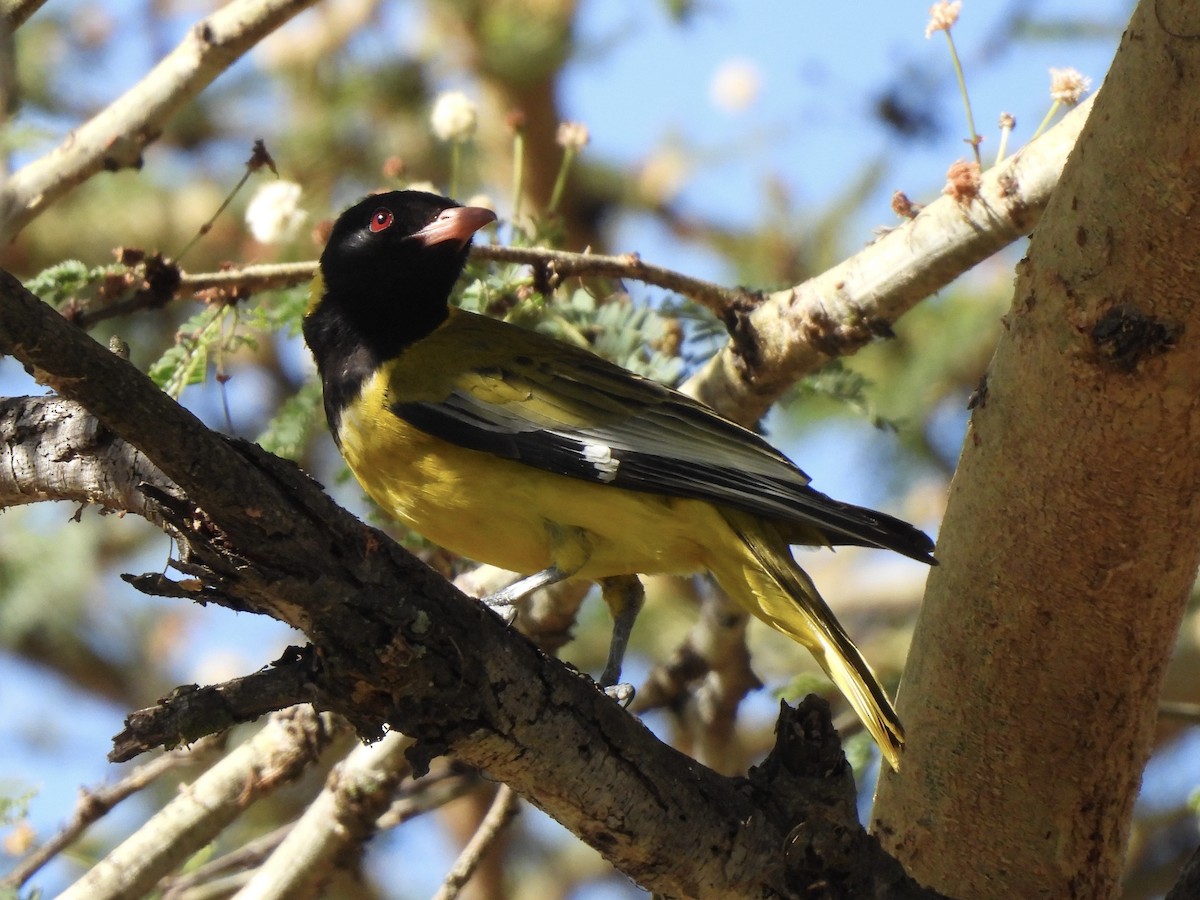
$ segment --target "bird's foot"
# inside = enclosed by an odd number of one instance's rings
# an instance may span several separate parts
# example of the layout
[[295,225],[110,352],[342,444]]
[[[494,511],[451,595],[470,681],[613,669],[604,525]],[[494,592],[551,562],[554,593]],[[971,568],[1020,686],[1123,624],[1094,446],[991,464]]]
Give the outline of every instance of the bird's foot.
[[509,604],[501,605],[488,604],[486,598],[483,602],[507,626],[511,626],[517,619],[519,612],[515,606]]
[[560,582],[569,576],[555,567],[551,567],[533,575],[522,578],[502,589],[482,599],[484,603],[493,608],[502,607],[510,607],[539,589]]
[[620,683],[603,687],[602,689],[605,694],[616,702],[623,708],[628,708],[635,695],[635,690],[632,684],[624,683]]

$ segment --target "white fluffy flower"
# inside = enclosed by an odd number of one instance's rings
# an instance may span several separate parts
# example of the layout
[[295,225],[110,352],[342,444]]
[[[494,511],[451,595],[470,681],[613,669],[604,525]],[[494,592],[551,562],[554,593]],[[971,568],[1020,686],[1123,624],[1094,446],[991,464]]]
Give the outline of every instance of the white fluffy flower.
[[477,122],[476,105],[462,91],[452,91],[439,95],[434,104],[430,119],[433,132],[439,140],[461,142],[471,139],[475,131]]
[[679,147],[667,146],[652,153],[642,164],[637,176],[637,184],[640,194],[651,202],[657,204],[668,204],[675,199],[684,186],[690,174],[691,164],[685,153]]
[[1091,79],[1083,75],[1076,69],[1072,67],[1065,68],[1050,68],[1051,82],[1050,92],[1052,100],[1066,105],[1073,106],[1079,103],[1083,95],[1090,87]]
[[728,113],[742,112],[754,104],[760,95],[762,86],[762,75],[760,67],[751,60],[737,58],[727,60],[720,65],[712,76],[709,87],[710,100],[716,108]]
[[556,142],[565,149],[576,151],[582,150],[590,141],[590,133],[585,123],[572,121],[567,121],[559,123],[556,134]]
[[284,242],[294,237],[307,217],[307,213],[298,207],[302,191],[301,186],[293,182],[278,180],[266,183],[259,188],[246,209],[245,221],[256,241],[267,244]]

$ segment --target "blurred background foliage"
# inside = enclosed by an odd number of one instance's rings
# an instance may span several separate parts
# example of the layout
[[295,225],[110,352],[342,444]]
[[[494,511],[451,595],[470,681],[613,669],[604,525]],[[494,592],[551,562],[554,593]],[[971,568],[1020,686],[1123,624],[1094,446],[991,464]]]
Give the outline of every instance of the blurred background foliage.
[[[173,119],[139,169],[95,176],[35,220],[3,252],[4,266],[26,280],[69,259],[82,264],[38,281],[43,296],[76,315],[105,308],[98,288],[118,246],[176,258],[241,178],[253,139],[263,138],[284,180],[301,184],[304,225],[284,241],[259,243],[243,219],[252,196],[277,176],[259,170],[182,261],[189,273],[242,264],[313,259],[332,216],[365,192],[423,182],[466,199],[483,193],[502,216],[498,240],[642,255],[689,274],[765,289],[797,284],[869,242],[871,227],[895,224],[884,199],[899,187],[916,199],[937,194],[946,165],[966,153],[950,66],[920,40],[924,9],[909,9],[892,58],[863,76],[847,42],[841,72],[812,74],[802,19],[827,14],[775,2],[750,27],[792,28],[791,83],[772,83],[776,115],[757,125],[744,111],[761,103],[762,75],[781,48],[768,39],[728,56],[713,34],[738,15],[735,2],[671,0],[655,5],[577,3],[564,0],[340,0],[320,4],[268,39]],[[9,509],[0,523],[0,792],[6,801],[0,871],[68,816],[77,786],[116,778],[102,759],[125,711],[146,706],[178,683],[219,681],[262,666],[298,636],[269,621],[141,597],[118,576],[164,568],[168,539],[143,522],[55,505]],[[901,320],[894,335],[806,380],[766,422],[771,438],[794,455],[827,493],[879,505],[934,530],[965,427],[967,400],[979,386],[1006,307],[1017,250],[987,263]],[[96,321],[96,339],[122,338],[137,366],[151,370],[212,426],[256,439],[299,461],[351,509],[374,516],[325,434],[310,364],[295,332],[307,289],[300,286],[229,304],[187,299]],[[43,152],[147,71],[212,4],[194,0],[76,1],[47,3],[14,33],[17,103],[1,134],[8,172]],[[588,345],[629,367],[675,382],[693,371],[724,339],[720,324],[685,301],[639,285],[570,280],[547,299],[533,290],[528,268],[475,263],[461,302]],[[554,214],[548,212],[565,151],[556,138],[559,123],[588,113],[614,62],[646,22],[687,48],[689,39],[726,81],[714,81],[707,143],[664,109],[655,131],[625,136],[639,151],[609,152],[607,138],[580,149]],[[924,573],[906,563],[849,550],[811,556],[811,573],[885,681],[898,681]],[[329,896],[419,897],[430,894],[487,804],[470,793],[435,815],[378,836]],[[529,811],[508,840],[504,866],[481,874],[476,896],[630,897],[638,891],[558,827]],[[1195,784],[1196,733],[1167,729],[1130,862],[1129,896],[1153,896],[1196,843]],[[1015,53],[1045,48],[1109,59],[1129,7],[1058,11],[1011,1],[988,13],[989,28],[965,32],[972,73],[986,83]],[[838,700],[800,648],[751,624],[748,634],[753,670],[766,686],[742,702],[737,730],[721,736],[709,762],[740,771],[769,748],[776,698],[818,689]],[[627,676],[636,681],[682,642],[708,588],[673,580],[656,583],[635,635]],[[161,783],[93,828],[84,842],[32,882],[52,895],[171,794],[175,786]],[[288,822],[322,783],[315,773],[240,819],[209,853],[218,856]],[[613,76],[608,121],[655,119],[628,85],[669,83],[685,66],[664,44],[662,66]],[[430,130],[430,110],[441,91],[462,87],[478,105],[478,128],[457,150]],[[588,672],[601,666],[610,628],[602,605],[587,603],[564,656]],[[808,162],[832,131],[862,129],[853,168],[828,183]],[[707,746],[685,705],[646,716],[657,732],[689,748]],[[1185,627],[1173,697],[1197,702],[1197,628],[1194,615]],[[848,744],[869,797],[872,748],[854,735]],[[38,390],[9,360],[0,369],[7,395]],[[409,538],[443,572],[462,568]],[[841,95],[812,117],[811,91]],[[783,157],[763,155],[764,141],[788,148]],[[719,184],[748,159],[752,173]],[[1045,94],[1021,100],[1044,112]],[[516,153],[524,160],[519,185],[513,176]]]

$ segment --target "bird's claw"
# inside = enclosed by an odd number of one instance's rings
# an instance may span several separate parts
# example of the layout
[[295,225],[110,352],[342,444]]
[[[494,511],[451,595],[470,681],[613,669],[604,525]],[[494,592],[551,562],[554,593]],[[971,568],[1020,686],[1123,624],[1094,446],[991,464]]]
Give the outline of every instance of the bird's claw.
[[606,695],[615,701],[623,708],[627,708],[634,698],[635,694],[635,690],[632,684],[624,683],[620,683],[603,687],[602,690]]
[[518,616],[519,612],[515,606],[509,605],[498,606],[488,605],[488,608],[492,610],[502,621],[507,626],[511,626],[515,621]]

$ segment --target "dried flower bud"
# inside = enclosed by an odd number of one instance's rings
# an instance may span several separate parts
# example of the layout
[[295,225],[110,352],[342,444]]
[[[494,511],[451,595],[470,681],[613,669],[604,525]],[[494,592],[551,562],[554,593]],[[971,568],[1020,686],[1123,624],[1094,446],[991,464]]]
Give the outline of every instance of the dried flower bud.
[[385,160],[382,167],[382,172],[385,178],[392,180],[396,180],[400,178],[405,174],[406,168],[406,164],[402,158],[396,155],[392,155]]
[[123,265],[128,267],[132,267],[142,262],[145,258],[145,250],[139,248],[119,247],[114,250],[114,254],[118,262]]
[[588,144],[590,137],[587,126],[579,122],[563,122],[558,126],[556,139],[558,144],[568,150],[578,151]]
[[508,129],[515,134],[524,132],[526,127],[527,117],[525,111],[520,108],[513,108],[505,115],[505,124]]
[[947,183],[943,189],[942,193],[952,197],[960,204],[966,204],[979,197],[981,185],[980,165],[973,161],[958,160],[949,167],[947,174]]
[[254,172],[264,167],[268,168],[278,177],[278,172],[275,162],[266,147],[263,139],[256,139],[253,144],[251,158],[247,160],[246,165],[250,172]]
[[1050,68],[1051,82],[1050,94],[1053,100],[1069,106],[1076,105],[1090,86],[1091,79],[1082,75],[1076,68]]
[[909,219],[915,218],[922,206],[913,202],[903,191],[898,190],[893,193],[891,201],[891,208],[899,217]]
[[930,19],[925,30],[925,38],[930,38],[933,33],[940,31],[949,31],[958,19],[962,5],[960,0],[949,2],[945,0],[940,0],[929,9]]
[[1005,112],[1001,112],[998,123],[1001,129],[1010,130],[1015,129],[1016,122],[1015,118],[1011,113]]

